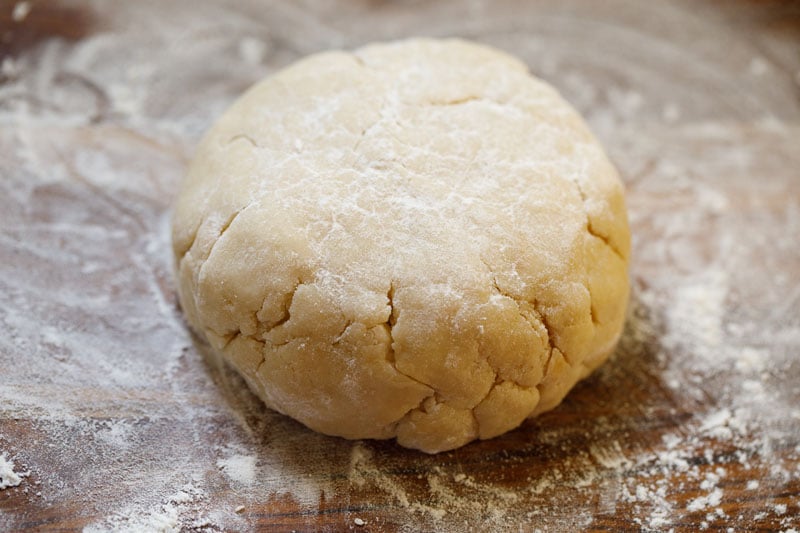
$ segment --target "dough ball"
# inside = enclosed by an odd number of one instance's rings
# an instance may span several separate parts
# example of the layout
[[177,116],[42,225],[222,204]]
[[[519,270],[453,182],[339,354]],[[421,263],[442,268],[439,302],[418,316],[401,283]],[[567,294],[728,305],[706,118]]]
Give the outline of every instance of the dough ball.
[[531,76],[522,62],[491,48],[457,40],[413,40],[368,46],[353,53],[330,52],[309,56],[254,86],[229,109],[202,141],[177,201],[172,227],[180,301],[190,324],[239,371],[268,406],[320,432],[347,438],[396,439],[402,445],[433,453],[502,434],[558,404],[573,385],[604,361],[613,350],[622,329],[628,291],[629,235],[622,186],[616,171],[580,117],[551,87]]

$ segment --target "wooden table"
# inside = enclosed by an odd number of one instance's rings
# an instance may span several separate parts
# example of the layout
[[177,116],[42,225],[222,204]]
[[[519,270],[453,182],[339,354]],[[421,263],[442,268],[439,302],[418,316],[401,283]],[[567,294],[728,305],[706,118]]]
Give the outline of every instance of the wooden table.
[[[175,530],[357,531],[800,530],[800,61],[800,6],[797,2],[695,1],[380,1],[158,2],[0,2],[0,458],[0,530]],[[502,437],[435,456],[404,450],[390,442],[351,442],[318,435],[266,409],[188,333],[176,305],[168,251],[169,205],[197,139],[221,111],[250,84],[307,53],[414,35],[463,36],[505,49],[522,58],[580,109],[611,154],[627,185],[634,246],[630,319],[616,357],[574,390],[559,408]]]

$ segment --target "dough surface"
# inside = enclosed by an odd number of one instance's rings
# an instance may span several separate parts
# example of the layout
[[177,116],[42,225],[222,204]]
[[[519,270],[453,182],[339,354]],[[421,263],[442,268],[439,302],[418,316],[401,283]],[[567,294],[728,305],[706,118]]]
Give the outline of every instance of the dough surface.
[[173,243],[181,305],[191,326],[231,363],[269,407],[296,419],[316,431],[348,438],[396,438],[401,445],[433,453],[499,435],[518,426],[524,419],[555,407],[571,387],[611,355],[622,328],[628,294],[627,269],[630,241],[622,186],[616,171],[577,113],[549,86],[529,75],[525,65],[504,53],[465,41],[421,39],[367,46],[352,53],[326,52],[302,60],[249,89],[224,115],[202,141],[176,203],[173,221]]

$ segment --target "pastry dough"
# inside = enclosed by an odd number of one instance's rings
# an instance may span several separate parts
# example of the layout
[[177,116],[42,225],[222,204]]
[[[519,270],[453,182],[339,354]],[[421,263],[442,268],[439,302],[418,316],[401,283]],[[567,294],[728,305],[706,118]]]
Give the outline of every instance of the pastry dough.
[[614,168],[577,113],[551,87],[531,76],[523,63],[494,49],[462,41],[420,39],[368,46],[352,53],[328,52],[308,57],[254,86],[229,109],[202,141],[178,198],[173,218],[173,240],[180,300],[189,323],[236,368],[267,405],[320,432],[350,438],[397,438],[399,444],[433,453],[502,434],[529,417],[555,407],[574,384],[605,360],[613,350],[622,329],[628,292],[627,268],[630,242],[622,185]]

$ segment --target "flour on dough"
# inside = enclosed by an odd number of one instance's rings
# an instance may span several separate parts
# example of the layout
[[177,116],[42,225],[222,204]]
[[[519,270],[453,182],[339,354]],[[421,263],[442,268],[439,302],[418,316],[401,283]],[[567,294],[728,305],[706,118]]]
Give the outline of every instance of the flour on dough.
[[237,369],[267,405],[320,432],[350,438],[398,439],[399,444],[433,453],[502,434],[529,417],[555,407],[574,384],[603,362],[613,350],[622,328],[628,292],[627,268],[630,243],[622,185],[615,170],[579,116],[551,87],[531,76],[523,63],[497,50],[463,41],[422,39],[367,46],[352,53],[330,52],[309,56],[253,87],[229,109],[202,141],[174,208],[173,237],[180,301],[190,324]]

